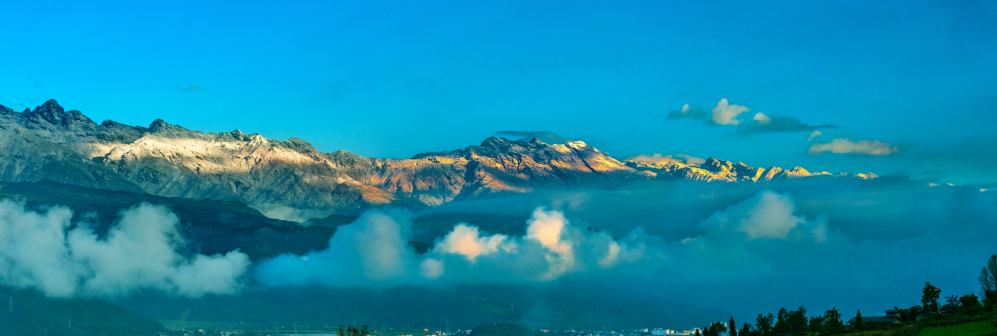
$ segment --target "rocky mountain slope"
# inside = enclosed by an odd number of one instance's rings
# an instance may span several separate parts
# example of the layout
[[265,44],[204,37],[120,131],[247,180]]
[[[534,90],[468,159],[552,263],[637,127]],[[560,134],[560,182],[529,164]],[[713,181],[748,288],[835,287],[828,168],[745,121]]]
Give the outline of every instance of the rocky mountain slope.
[[[159,196],[236,201],[250,205],[271,217],[298,220],[359,212],[368,207],[387,204],[429,206],[496,193],[559,189],[609,189],[649,179],[680,179],[702,181],[756,182],[830,174],[809,172],[799,167],[787,170],[778,167],[758,168],[711,158],[701,165],[675,159],[619,161],[580,141],[563,144],[547,144],[537,139],[512,141],[504,138],[488,138],[480,145],[447,152],[425,153],[404,160],[368,158],[345,151],[322,153],[301,139],[277,141],[239,131],[206,134],[156,120],[149,127],[129,126],[108,120],[98,124],[76,110],[66,111],[53,99],[34,109],[17,112],[0,105],[0,182],[34,182],[46,179],[77,186],[146,193]],[[857,174],[861,179],[875,175]]]

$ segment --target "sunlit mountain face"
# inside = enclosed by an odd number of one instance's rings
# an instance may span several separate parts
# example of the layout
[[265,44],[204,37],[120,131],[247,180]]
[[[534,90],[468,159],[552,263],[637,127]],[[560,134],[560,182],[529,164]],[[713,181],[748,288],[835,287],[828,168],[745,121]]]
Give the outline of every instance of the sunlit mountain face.
[[369,3],[119,4],[21,3],[0,6],[8,14],[0,91],[0,301],[0,335],[295,335],[299,334],[524,336],[803,335],[837,335],[870,333],[987,335],[997,315],[997,165],[992,126],[996,119],[997,4],[971,1],[955,4],[929,2],[712,4],[644,3]]

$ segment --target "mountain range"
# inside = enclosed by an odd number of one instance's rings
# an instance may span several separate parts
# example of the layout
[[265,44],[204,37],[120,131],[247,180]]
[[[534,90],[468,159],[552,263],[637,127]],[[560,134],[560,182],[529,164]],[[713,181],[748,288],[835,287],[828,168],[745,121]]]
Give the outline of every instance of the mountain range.
[[[622,159],[613,157],[579,140],[553,145],[537,139],[523,140],[489,137],[480,144],[456,150],[418,154],[408,159],[370,158],[342,150],[324,154],[302,139],[279,141],[243,132],[203,133],[155,119],[148,127],[131,126],[108,120],[98,124],[79,111],[65,109],[52,99],[39,106],[19,112],[0,105],[0,198],[18,199],[28,208],[40,212],[55,204],[73,209],[73,221],[93,223],[98,234],[105,234],[122,211],[141,202],[165,205],[179,217],[185,241],[183,254],[200,253],[210,255],[239,250],[256,262],[286,253],[298,255],[326,249],[339,226],[351,223],[366,209],[391,205],[417,210],[455,201],[480,199],[509,194],[566,190],[615,190],[654,180],[689,181],[693,183],[760,183],[814,177],[860,179],[876,178],[874,174],[810,172],[803,168],[758,167],[712,158],[701,160],[655,155]],[[526,286],[468,285],[458,290],[431,290],[405,287],[382,290],[347,288],[293,288],[250,291],[241,295],[190,299],[153,296],[127,299],[117,302],[144,315],[162,321],[189,319],[233,323],[306,322],[316,325],[350,323],[354,320],[388,323],[395,326],[428,325],[453,317],[453,323],[470,327],[484,321],[501,321],[536,325],[624,327],[656,322],[673,327],[685,322],[706,323],[729,313],[586,283]],[[525,214],[478,214],[427,211],[413,218],[413,234],[409,243],[420,254],[460,222],[472,223],[485,232],[522,236],[528,219]],[[428,314],[403,309],[387,316],[403,298],[409,307],[432,302],[449,310]],[[271,309],[274,302],[296,297],[298,309]],[[357,302],[349,307],[328,307],[327,302]],[[24,323],[35,329],[45,324],[33,320]],[[324,313],[303,319],[316,311]]]
[[[78,110],[66,110],[53,99],[41,105],[19,112],[0,105],[0,181],[15,183],[48,180],[75,186],[140,193],[159,196],[241,202],[272,218],[300,221],[336,215],[352,215],[371,207],[391,204],[412,207],[436,206],[450,201],[473,199],[501,193],[523,193],[540,190],[611,189],[655,179],[760,183],[776,180],[832,175],[826,172],[810,172],[800,167],[785,169],[778,167],[763,168],[710,158],[700,163],[668,157],[616,159],[581,141],[550,145],[537,139],[523,140],[489,137],[479,145],[451,151],[422,153],[407,159],[369,158],[342,150],[323,154],[306,141],[295,138],[279,141],[239,131],[208,133],[191,130],[157,119],[147,127],[126,125],[109,120],[97,124]],[[840,174],[844,178],[874,178],[874,174]]]

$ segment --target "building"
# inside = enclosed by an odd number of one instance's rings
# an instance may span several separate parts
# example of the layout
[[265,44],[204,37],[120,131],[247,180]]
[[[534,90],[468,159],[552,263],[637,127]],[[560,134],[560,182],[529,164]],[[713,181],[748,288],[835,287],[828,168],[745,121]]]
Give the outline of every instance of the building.
[[[867,323],[871,323],[875,324],[880,323],[889,323],[900,324],[899,310],[885,310],[886,316],[863,316],[862,319],[863,324]],[[853,317],[846,323],[850,326],[854,326],[857,317]]]

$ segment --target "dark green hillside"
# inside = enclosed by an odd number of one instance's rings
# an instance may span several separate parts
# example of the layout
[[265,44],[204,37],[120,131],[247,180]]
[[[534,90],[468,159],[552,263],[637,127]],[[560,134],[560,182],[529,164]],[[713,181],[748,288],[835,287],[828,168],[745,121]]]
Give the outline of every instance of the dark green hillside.
[[529,336],[529,330],[523,327],[517,325],[505,323],[483,323],[473,328],[469,336]]
[[[27,290],[13,290],[0,287],[0,297],[3,304],[0,313],[0,335],[6,336],[23,335],[77,336],[100,335],[151,335],[164,330],[163,324],[149,319],[123,307],[97,299],[53,299],[47,298],[36,292]],[[10,301],[13,301],[13,312],[10,311]]]

